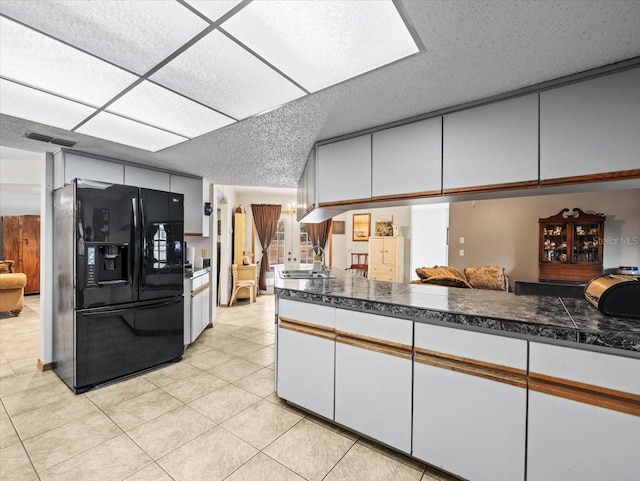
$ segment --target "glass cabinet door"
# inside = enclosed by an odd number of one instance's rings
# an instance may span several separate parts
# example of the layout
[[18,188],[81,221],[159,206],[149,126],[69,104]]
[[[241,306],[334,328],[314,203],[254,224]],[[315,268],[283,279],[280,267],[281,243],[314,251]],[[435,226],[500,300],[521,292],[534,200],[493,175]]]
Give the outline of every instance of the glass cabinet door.
[[592,223],[594,224],[573,224],[573,254],[572,262],[586,262],[601,263],[602,261],[599,257],[599,244],[601,237],[600,224]]
[[564,223],[556,223],[554,224],[545,224],[542,231],[543,237],[543,242],[542,257],[541,261],[546,262],[568,262],[567,246],[568,238],[567,240],[568,231],[567,233],[568,224]]

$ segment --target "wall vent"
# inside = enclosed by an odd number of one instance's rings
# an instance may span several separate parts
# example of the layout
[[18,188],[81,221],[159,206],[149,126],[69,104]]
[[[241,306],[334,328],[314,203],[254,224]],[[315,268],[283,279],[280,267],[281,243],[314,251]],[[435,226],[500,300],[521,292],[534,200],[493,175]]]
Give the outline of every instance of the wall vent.
[[58,145],[66,147],[72,147],[76,145],[76,142],[71,141],[62,139],[56,138],[42,134],[30,132],[25,135],[26,138],[30,139]]

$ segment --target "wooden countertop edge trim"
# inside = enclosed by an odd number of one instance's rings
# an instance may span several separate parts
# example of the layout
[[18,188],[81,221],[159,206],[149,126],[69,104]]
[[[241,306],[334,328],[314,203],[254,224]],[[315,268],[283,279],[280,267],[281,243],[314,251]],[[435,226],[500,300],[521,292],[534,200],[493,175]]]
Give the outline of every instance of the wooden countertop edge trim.
[[196,296],[202,292],[209,288],[210,284],[211,283],[207,283],[199,287],[191,292],[191,297],[195,297]]
[[579,402],[620,412],[636,416],[640,416],[640,395],[589,384],[569,380],[532,372],[529,375],[529,388],[534,391]]
[[458,187],[443,189],[443,195],[449,195],[473,193],[498,191],[516,189],[538,187],[540,182],[537,180],[531,180],[529,181],[522,181],[506,183],[483,185],[464,187]]
[[413,348],[409,345],[385,340],[341,330],[336,330],[336,341],[341,343],[368,350],[411,360],[413,357]]
[[421,349],[419,353],[416,349],[414,357],[415,362],[466,374],[522,388],[527,388],[527,382],[526,371],[500,365],[474,360],[476,359],[463,358],[442,353],[434,354],[425,350]]
[[584,175],[547,179],[540,179],[540,186],[560,185],[567,184],[584,183],[604,181],[609,181],[627,179],[640,178],[640,169],[633,169],[629,170]]

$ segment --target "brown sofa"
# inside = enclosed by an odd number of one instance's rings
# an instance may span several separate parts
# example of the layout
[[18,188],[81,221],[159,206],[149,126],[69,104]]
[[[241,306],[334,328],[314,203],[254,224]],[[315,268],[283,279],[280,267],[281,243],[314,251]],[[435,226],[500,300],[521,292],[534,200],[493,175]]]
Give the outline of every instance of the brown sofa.
[[27,282],[26,274],[22,273],[13,273],[12,268],[14,261],[0,261],[0,312],[9,311],[14,317],[19,315],[24,306],[24,288]]
[[455,267],[449,266],[422,267],[416,269],[416,273],[420,279],[410,282],[419,284],[423,283],[455,287],[509,291],[509,286],[508,277],[504,271],[503,267],[489,265],[487,266],[468,267],[461,271]]

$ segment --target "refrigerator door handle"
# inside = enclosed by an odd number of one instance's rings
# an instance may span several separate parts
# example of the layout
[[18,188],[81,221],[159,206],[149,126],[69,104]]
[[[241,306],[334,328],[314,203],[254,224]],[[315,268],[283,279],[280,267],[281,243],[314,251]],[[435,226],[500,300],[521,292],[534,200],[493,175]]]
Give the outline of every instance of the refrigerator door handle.
[[138,198],[134,196],[131,200],[132,208],[133,241],[132,243],[133,252],[130,258],[130,282],[136,292],[138,291],[139,267],[140,257],[139,253],[140,247],[140,233],[138,209]]

